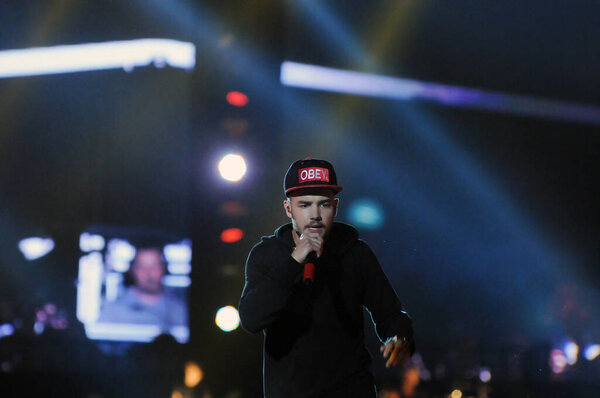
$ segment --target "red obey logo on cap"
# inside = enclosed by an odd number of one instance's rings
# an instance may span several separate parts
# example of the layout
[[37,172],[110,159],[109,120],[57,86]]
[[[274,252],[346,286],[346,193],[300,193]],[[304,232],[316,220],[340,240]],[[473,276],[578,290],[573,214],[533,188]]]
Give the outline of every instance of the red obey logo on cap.
[[299,183],[302,183],[310,181],[318,181],[329,182],[329,172],[327,168],[310,167],[308,168],[303,168],[298,171],[299,175]]

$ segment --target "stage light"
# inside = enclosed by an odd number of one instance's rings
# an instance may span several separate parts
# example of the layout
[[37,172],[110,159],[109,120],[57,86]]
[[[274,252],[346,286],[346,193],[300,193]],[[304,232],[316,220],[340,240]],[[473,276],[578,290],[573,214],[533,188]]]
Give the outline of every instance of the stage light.
[[565,344],[564,349],[565,350],[563,350],[567,359],[567,363],[570,365],[574,365],[577,361],[578,353],[579,353],[579,349],[578,345],[574,342],[570,341]]
[[193,388],[197,386],[203,379],[204,375],[203,371],[197,363],[190,361],[185,364],[185,371],[184,382],[187,388]]
[[248,96],[238,91],[232,91],[228,93],[227,94],[226,99],[228,103],[234,106],[238,107],[242,107],[247,105],[249,101]]
[[550,366],[554,374],[558,374],[564,372],[568,363],[567,358],[561,349],[553,349],[550,354]]
[[482,368],[481,370],[480,368],[479,376],[480,380],[484,383],[488,383],[491,379],[491,372],[486,368]]
[[32,237],[21,240],[18,244],[19,249],[27,260],[31,260],[30,261],[38,259],[46,255],[51,252],[54,248],[55,244],[53,240],[49,238]]
[[37,321],[36,321],[33,326],[34,333],[37,335],[41,335],[44,331],[45,330],[45,326],[43,322]]
[[600,345],[598,344],[593,344],[588,346],[584,349],[583,356],[589,361],[591,361],[597,358],[600,354]]
[[105,240],[103,236],[95,234],[92,234],[85,232],[80,235],[80,242],[79,240],[80,249],[84,252],[99,251],[105,248]]
[[238,228],[229,228],[221,232],[221,241],[225,243],[232,243],[240,241],[243,238],[244,234],[242,230]]
[[596,106],[536,97],[475,89],[380,75],[285,61],[281,65],[280,80],[283,85],[302,88],[407,101],[420,99],[446,105],[537,117],[548,119],[582,122],[596,125],[600,124],[600,107]]
[[0,51],[0,78],[55,74],[112,69],[124,69],[128,71],[136,67],[144,67],[153,63],[159,67],[165,64],[175,67],[190,70],[195,67],[195,45],[189,43],[166,39],[138,39],[138,40],[72,45],[64,45],[48,47]]
[[380,205],[375,201],[367,199],[361,199],[351,204],[349,208],[349,218],[352,223],[361,228],[372,229],[378,229],[382,227],[384,223],[384,212]]
[[184,398],[183,393],[178,390],[174,390],[171,395],[171,398]]
[[461,398],[462,396],[462,391],[457,389],[454,389],[450,395],[450,398]]
[[225,332],[229,332],[235,330],[239,325],[240,320],[239,315],[237,309],[232,306],[227,306],[219,309],[216,314],[215,322],[218,327]]
[[14,334],[15,329],[13,325],[9,323],[5,323],[5,324],[0,325],[0,339],[4,337],[10,336]]
[[241,180],[245,174],[247,170],[246,162],[242,156],[235,154],[228,154],[220,161],[218,165],[218,169],[222,177],[223,178],[228,181],[237,182]]

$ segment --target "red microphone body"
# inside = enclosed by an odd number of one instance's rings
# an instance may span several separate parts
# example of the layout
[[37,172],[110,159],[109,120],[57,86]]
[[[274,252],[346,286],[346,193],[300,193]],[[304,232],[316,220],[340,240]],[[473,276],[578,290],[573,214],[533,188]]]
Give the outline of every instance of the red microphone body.
[[303,283],[307,285],[311,285],[314,281],[315,264],[317,260],[317,256],[315,251],[312,251],[308,254],[304,268],[303,279]]

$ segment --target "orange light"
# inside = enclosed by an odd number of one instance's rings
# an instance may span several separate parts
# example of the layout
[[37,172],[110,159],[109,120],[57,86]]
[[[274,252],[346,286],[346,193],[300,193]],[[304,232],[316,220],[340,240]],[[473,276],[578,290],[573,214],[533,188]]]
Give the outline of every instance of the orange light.
[[243,238],[244,234],[242,230],[238,228],[231,228],[224,230],[221,234],[221,238],[222,242],[229,243],[233,243],[239,241]]
[[249,101],[248,96],[241,92],[237,91],[232,91],[228,93],[227,94],[226,99],[228,103],[234,106],[241,107],[245,106],[247,105]]
[[204,375],[203,371],[194,361],[190,361],[185,364],[185,385],[190,388],[197,386],[203,379]]

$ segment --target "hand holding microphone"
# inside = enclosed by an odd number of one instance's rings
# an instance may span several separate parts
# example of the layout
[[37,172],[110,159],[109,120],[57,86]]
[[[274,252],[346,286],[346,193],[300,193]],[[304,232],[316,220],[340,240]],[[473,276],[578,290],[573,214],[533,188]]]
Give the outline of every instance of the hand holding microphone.
[[299,263],[304,263],[304,267],[303,282],[306,284],[312,284],[314,281],[314,276],[315,264],[322,251],[323,239],[318,233],[305,233],[299,236],[296,247],[292,253],[292,257]]

